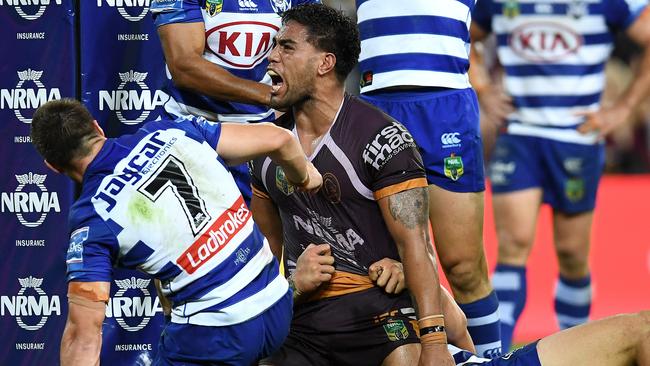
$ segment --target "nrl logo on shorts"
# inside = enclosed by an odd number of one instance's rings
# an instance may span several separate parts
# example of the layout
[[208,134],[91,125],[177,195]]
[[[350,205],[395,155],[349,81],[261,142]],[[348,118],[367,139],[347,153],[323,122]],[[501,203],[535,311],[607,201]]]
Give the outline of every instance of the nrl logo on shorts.
[[407,329],[402,320],[398,319],[388,319],[386,323],[383,326],[384,330],[390,341],[397,341],[406,339],[409,335],[408,329]]
[[[59,295],[49,296],[40,288],[43,282],[43,278],[37,278],[30,276],[26,278],[18,278],[21,287],[16,296],[0,296],[2,306],[0,312],[3,317],[7,313],[15,318],[18,325],[22,328],[29,331],[36,331],[43,327],[47,321],[49,316],[53,314],[60,315],[61,311]],[[32,325],[26,323],[32,323],[38,316],[38,320]],[[29,318],[33,321],[27,321],[22,318]]]
[[[19,80],[14,89],[0,89],[0,109],[8,108],[13,110],[18,120],[26,124],[30,124],[33,118],[28,118],[23,115],[24,110],[34,110],[49,101],[57,99],[61,99],[61,94],[59,88],[53,88],[47,89],[41,80],[43,75],[43,71],[29,69],[16,72]],[[25,87],[25,83],[32,84],[37,87]]]
[[206,13],[210,16],[213,17],[220,13],[222,10],[223,4],[223,0],[206,0],[205,9]]
[[[114,317],[118,324],[125,330],[131,332],[136,332],[146,327],[152,317],[155,316],[157,311],[162,311],[157,296],[153,298],[147,288],[150,283],[151,279],[146,279],[131,277],[130,279],[116,280],[114,281],[119,289],[109,301],[106,310],[106,317]],[[126,318],[141,318],[140,322],[135,325],[128,324]],[[139,291],[143,296],[125,296],[127,292],[132,292]]]
[[279,15],[281,15],[291,7],[291,0],[269,0],[273,11]]
[[450,154],[452,155],[444,159],[444,172],[445,176],[446,176],[456,182],[464,173],[464,167],[463,162],[461,156],[455,156],[455,154]]
[[[16,11],[21,18],[31,21],[40,18],[44,13],[47,7],[53,1],[49,0],[33,0],[29,1],[21,0],[8,0],[4,1],[0,0],[0,6],[4,3],[9,6],[13,5]],[[62,0],[55,0],[54,2],[58,5],[62,5]],[[31,10],[36,10],[35,12],[31,11],[24,11],[23,6]]]
[[579,178],[571,178],[566,181],[565,186],[565,192],[566,196],[571,202],[575,203],[583,199],[585,192],[585,187],[584,180]]
[[294,193],[295,189],[294,186],[287,181],[285,174],[281,167],[277,166],[279,167],[276,167],[276,175],[275,179],[276,183],[276,187],[283,193],[288,196]]

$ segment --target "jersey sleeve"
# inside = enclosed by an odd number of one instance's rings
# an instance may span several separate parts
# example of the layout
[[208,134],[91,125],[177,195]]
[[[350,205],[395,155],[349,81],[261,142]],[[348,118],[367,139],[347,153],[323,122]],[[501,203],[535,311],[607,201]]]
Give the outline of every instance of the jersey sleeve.
[[205,140],[212,148],[216,150],[219,140],[221,132],[221,123],[209,121],[201,117],[191,117],[189,120],[193,125],[195,129],[197,129]]
[[158,27],[166,24],[177,23],[202,22],[203,18],[200,5],[198,0],[152,0],[150,4],[150,10],[152,14],[155,26]]
[[481,29],[487,32],[492,32],[492,23],[493,11],[494,5],[492,0],[478,0],[474,9],[472,12],[472,21],[479,25]]
[[255,159],[248,162],[249,171],[251,179],[252,192],[255,196],[266,199],[270,199],[269,194],[264,184],[262,174],[262,166],[266,157],[260,157]]
[[79,226],[72,230],[66,257],[67,273],[67,278],[68,282],[74,281],[81,282],[109,282],[112,280],[113,264],[116,261],[118,252],[118,244],[115,235],[101,219],[97,218],[88,223]]
[[394,121],[389,125],[384,127],[376,133],[363,149],[362,156],[365,172],[368,178],[369,187],[373,192],[374,198],[377,200],[409,189],[428,186],[422,159],[412,136],[404,126]]
[[611,28],[619,30],[625,30],[639,18],[643,11],[647,9],[649,1],[647,0],[606,0],[604,3],[605,9],[604,13],[606,18],[607,23]]

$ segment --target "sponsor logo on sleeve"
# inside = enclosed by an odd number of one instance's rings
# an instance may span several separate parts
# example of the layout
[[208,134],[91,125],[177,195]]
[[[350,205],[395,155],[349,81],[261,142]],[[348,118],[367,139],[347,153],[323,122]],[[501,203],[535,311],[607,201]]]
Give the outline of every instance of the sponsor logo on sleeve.
[[66,262],[70,271],[73,267],[77,266],[83,263],[83,244],[88,238],[89,231],[89,227],[85,226],[72,232],[70,239],[69,246],[67,253]]
[[362,153],[362,157],[365,163],[379,170],[389,161],[400,152],[409,148],[417,148],[413,138],[406,128],[397,122],[393,122],[392,124],[383,128],[374,138],[371,142],[366,145]]

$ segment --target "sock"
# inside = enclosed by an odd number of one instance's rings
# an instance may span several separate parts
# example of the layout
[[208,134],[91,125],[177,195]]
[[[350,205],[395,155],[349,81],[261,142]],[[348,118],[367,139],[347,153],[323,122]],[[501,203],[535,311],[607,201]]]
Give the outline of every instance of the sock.
[[501,353],[501,341],[498,309],[499,303],[495,292],[493,291],[487,297],[468,304],[458,304],[467,317],[468,329],[476,348],[477,354],[482,357],[491,358],[498,357]]
[[588,321],[591,306],[592,296],[590,275],[580,279],[574,280],[565,278],[560,275],[555,290],[555,309],[560,329],[566,329],[584,323]]
[[509,351],[511,346],[513,334],[516,323],[520,316],[525,306],[527,293],[526,278],[526,267],[498,264],[492,277],[492,284],[499,300],[499,313],[501,324],[501,334],[502,348],[505,353]]

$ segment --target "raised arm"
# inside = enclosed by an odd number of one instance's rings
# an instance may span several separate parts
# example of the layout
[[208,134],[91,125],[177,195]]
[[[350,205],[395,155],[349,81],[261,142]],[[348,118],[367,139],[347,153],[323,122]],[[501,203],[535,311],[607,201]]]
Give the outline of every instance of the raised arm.
[[438,322],[443,313],[442,302],[438,275],[435,269],[434,262],[428,251],[427,246],[431,245],[428,241],[428,203],[427,188],[413,188],[379,199],[378,203],[387,226],[397,246],[404,268],[406,282],[414,300],[421,330],[429,327],[432,332],[421,337],[422,351],[420,359],[420,365],[436,365],[440,366],[455,365],[447,349],[444,328],[436,328],[432,323]]
[[268,85],[237,77],[221,67],[208,61],[202,57],[205,47],[205,31],[203,22],[190,22],[186,23],[173,23],[160,26],[158,32],[167,64],[175,85],[180,88],[190,90],[221,100],[240,102],[253,104],[266,105],[270,103],[271,87]]
[[70,282],[68,289],[68,316],[61,342],[60,359],[62,366],[90,366],[99,365],[99,358],[102,340],[101,333],[102,325],[105,315],[105,309],[109,294],[110,282]]
[[267,155],[283,169],[288,181],[298,188],[307,191],[318,190],[322,184],[322,176],[306,158],[300,144],[290,131],[270,123],[247,124],[223,123],[221,129],[221,136],[218,143],[217,152],[228,164],[239,164],[261,155]]

